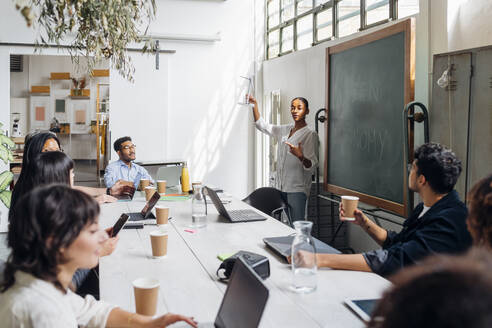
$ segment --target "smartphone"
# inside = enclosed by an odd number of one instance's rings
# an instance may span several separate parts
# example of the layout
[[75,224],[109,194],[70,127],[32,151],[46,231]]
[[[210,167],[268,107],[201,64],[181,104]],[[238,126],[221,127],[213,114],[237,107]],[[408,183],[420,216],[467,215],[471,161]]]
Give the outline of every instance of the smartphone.
[[379,299],[363,299],[353,300],[347,299],[349,300],[345,300],[345,304],[365,322],[369,322],[372,314],[376,307],[378,302],[379,302]]
[[115,237],[123,227],[129,218],[129,217],[127,214],[123,213],[114,225],[112,229],[112,232],[111,237]]

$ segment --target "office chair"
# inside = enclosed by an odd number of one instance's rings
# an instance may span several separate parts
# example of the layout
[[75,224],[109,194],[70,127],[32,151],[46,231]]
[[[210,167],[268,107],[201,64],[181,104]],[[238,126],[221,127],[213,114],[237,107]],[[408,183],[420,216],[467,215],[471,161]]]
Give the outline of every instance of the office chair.
[[243,201],[261,211],[264,213],[273,217],[282,222],[282,212],[285,212],[289,225],[292,226],[290,218],[290,211],[289,206],[285,200],[281,196],[280,190],[270,187],[264,187],[254,190],[250,195],[243,199]]
[[3,279],[3,272],[5,267],[5,263],[4,261],[0,259],[0,283],[2,283]]

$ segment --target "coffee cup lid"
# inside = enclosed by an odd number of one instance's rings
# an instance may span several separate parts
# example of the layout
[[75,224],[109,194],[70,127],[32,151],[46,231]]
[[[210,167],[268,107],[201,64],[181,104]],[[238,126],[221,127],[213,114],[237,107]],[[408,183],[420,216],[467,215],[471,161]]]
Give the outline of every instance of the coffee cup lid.
[[159,230],[155,230],[149,233],[151,234],[149,235],[154,236],[164,236],[169,234],[165,231]]
[[345,196],[341,196],[342,199],[353,200],[359,200],[359,197],[353,196],[347,196],[343,195]]
[[158,287],[159,287],[160,284],[158,279],[145,277],[143,278],[139,278],[133,281],[132,283],[134,287],[144,289],[152,289]]

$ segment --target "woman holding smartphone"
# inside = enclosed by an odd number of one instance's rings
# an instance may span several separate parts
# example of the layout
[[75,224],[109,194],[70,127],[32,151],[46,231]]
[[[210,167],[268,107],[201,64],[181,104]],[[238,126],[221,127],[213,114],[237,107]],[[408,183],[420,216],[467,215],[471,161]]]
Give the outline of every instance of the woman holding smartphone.
[[96,300],[89,295],[84,298],[73,293],[69,288],[72,277],[78,269],[89,269],[97,266],[103,243],[108,239],[106,232],[100,229],[98,223],[99,207],[95,200],[88,195],[65,185],[49,185],[36,188],[20,198],[16,206],[13,219],[10,223],[7,239],[11,252],[3,272],[3,280],[0,286],[0,317],[3,326],[10,327],[164,327],[178,321],[185,321],[196,328],[196,323],[190,318],[179,315],[169,314],[154,318],[124,311],[112,305]]
[[306,219],[306,205],[311,187],[311,178],[314,171],[318,164],[317,154],[318,144],[318,137],[316,133],[308,127],[305,119],[309,111],[308,101],[304,98],[298,96],[291,101],[291,113],[294,123],[283,125],[273,125],[269,124],[262,119],[259,113],[256,99],[250,94],[248,98],[253,107],[253,114],[256,128],[262,132],[278,140],[277,155],[277,165],[275,183],[275,187],[281,191],[284,198],[290,206],[290,217],[291,221],[302,220]]

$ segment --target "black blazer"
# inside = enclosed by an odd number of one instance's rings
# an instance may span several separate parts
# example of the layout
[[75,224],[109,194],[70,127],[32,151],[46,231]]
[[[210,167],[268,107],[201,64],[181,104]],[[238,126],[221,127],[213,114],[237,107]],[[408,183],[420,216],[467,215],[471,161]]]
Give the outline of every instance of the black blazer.
[[437,253],[444,253],[451,254],[464,252],[471,246],[472,240],[466,225],[467,210],[465,205],[459,198],[457,192],[453,190],[435,204],[420,218],[417,218],[423,209],[423,203],[418,204],[411,215],[404,223],[403,228],[399,233],[388,231],[388,235],[383,245],[383,249],[363,253],[364,258],[373,271],[383,276],[387,276],[406,266],[411,265],[429,255]]

